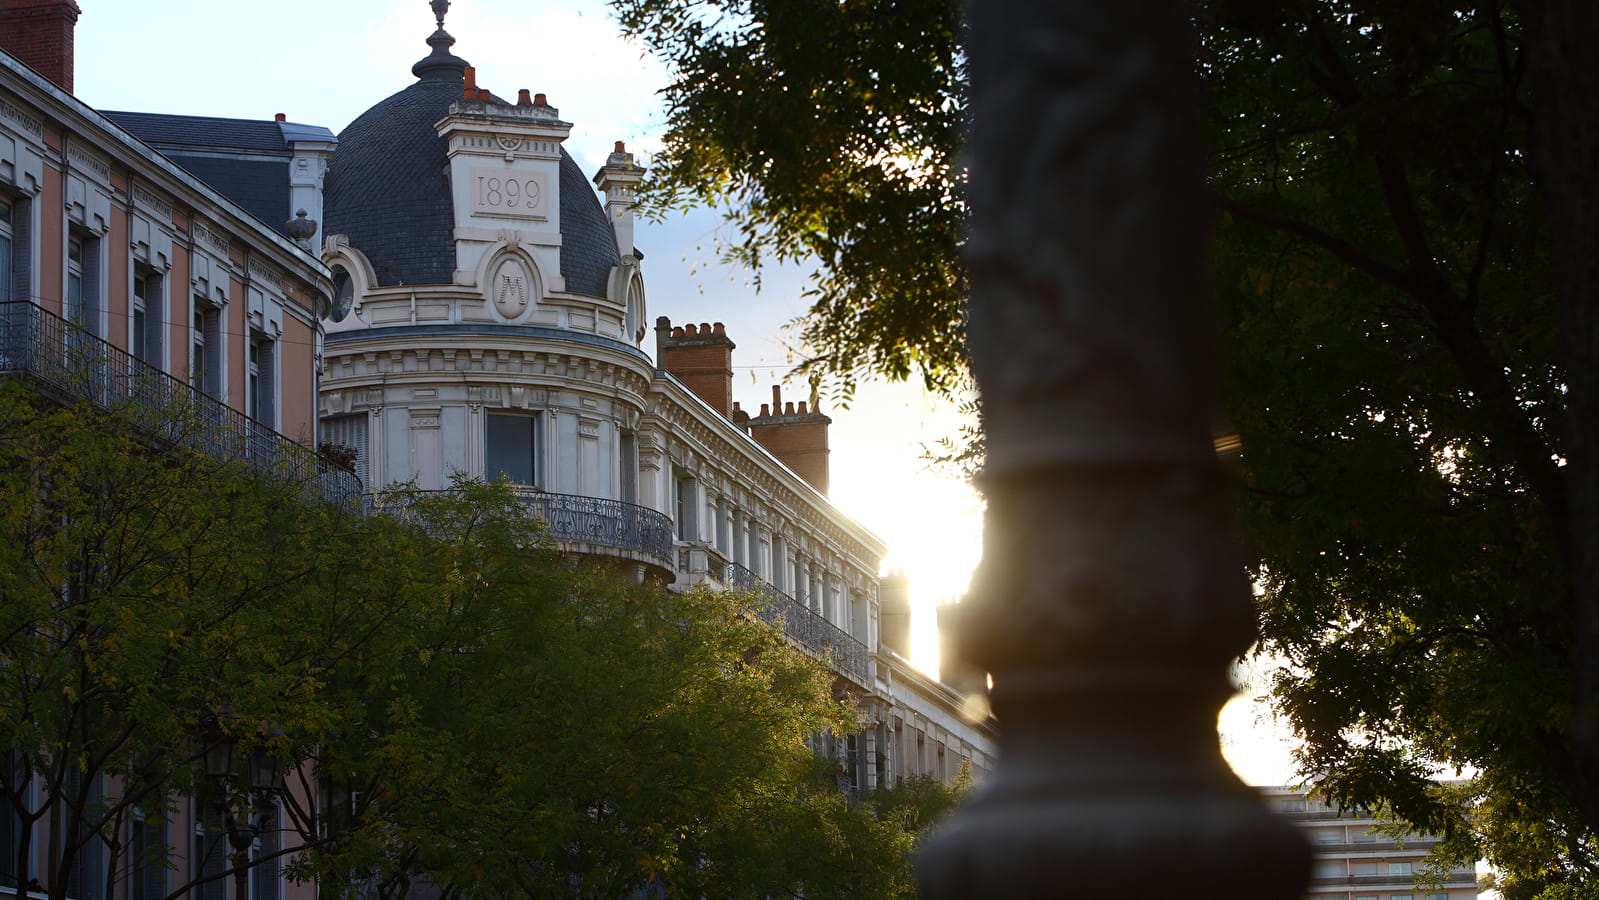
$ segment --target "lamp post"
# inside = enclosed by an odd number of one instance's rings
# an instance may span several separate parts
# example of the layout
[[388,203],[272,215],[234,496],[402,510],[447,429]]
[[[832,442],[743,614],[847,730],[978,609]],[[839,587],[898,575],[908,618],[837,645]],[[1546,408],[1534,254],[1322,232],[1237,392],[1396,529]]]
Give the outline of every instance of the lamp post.
[[1215,729],[1230,659],[1247,649],[1255,632],[1242,559],[1228,532],[1226,490],[1209,431],[1218,378],[1218,314],[1208,283],[1207,205],[1191,10],[1178,0],[968,0],[973,126],[969,147],[972,229],[966,250],[972,287],[969,322],[972,368],[983,393],[987,439],[985,557],[962,615],[961,656],[992,675],[992,706],[1002,725],[1000,760],[988,784],[919,853],[924,899],[1086,897],[1156,900],[1181,889],[1193,898],[1283,900],[1301,897],[1310,869],[1310,851],[1291,826],[1271,817],[1221,759]]
[[[238,739],[223,731],[213,718],[203,726],[208,742],[205,758],[205,773],[223,807],[225,831],[231,850],[235,890],[234,900],[249,900],[250,849],[259,835],[262,826],[261,811],[281,786],[281,770],[277,758],[258,747],[242,760],[238,758]],[[240,775],[241,762],[244,769],[244,792],[241,805],[236,812],[228,791]],[[267,736],[282,735],[275,728]]]

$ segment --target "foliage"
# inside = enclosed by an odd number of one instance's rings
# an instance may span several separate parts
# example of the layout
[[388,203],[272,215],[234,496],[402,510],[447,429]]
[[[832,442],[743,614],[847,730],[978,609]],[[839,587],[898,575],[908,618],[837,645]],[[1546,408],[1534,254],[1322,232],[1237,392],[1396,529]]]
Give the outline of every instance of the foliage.
[[658,212],[697,203],[722,206],[738,237],[728,242],[727,256],[758,269],[763,260],[816,262],[809,309],[799,332],[810,357],[801,368],[840,377],[846,393],[856,378],[878,373],[898,380],[918,375],[930,388],[953,389],[964,371],[965,276],[957,261],[965,217],[957,155],[966,114],[965,62],[958,48],[962,27],[955,4],[938,0],[612,0],[622,27],[668,64],[675,80],[662,91],[668,109],[663,149],[655,158],[642,196]]
[[340,837],[314,857],[311,868],[329,890],[364,889],[397,899],[426,883],[452,897],[630,897],[657,890],[677,896],[892,896],[907,876],[907,857],[898,832],[848,807],[829,780],[819,779],[809,737],[851,725],[850,709],[833,699],[828,672],[750,614],[751,597],[701,591],[675,594],[653,584],[629,585],[613,570],[561,559],[543,545],[540,525],[528,519],[507,486],[459,481],[451,492],[390,495],[387,501],[436,538],[430,553],[437,601],[410,625],[402,674],[383,682],[359,681],[341,689],[364,698],[366,712],[330,743],[319,773],[346,798],[360,797],[334,817]]
[[[14,378],[0,386],[0,759],[0,800],[22,825],[54,822],[30,848],[34,827],[18,828],[14,871],[22,883],[37,878],[53,900],[67,896],[69,872],[94,855],[105,860],[106,894],[126,871],[128,826],[137,813],[160,821],[183,796],[215,793],[200,777],[198,761],[217,740],[239,740],[241,754],[260,749],[292,764],[301,760],[339,711],[320,688],[346,667],[365,665],[361,638],[392,616],[408,595],[379,568],[363,563],[365,546],[384,543],[382,524],[309,499],[304,486],[269,472],[252,472],[174,448],[171,439],[179,430],[212,428],[200,410],[148,409],[131,402],[109,412],[90,406],[49,406]],[[298,739],[265,738],[264,721]],[[39,854],[40,871],[29,871],[30,850]]]
[[[0,750],[0,796],[25,826],[53,820],[55,828],[18,828],[20,861],[37,851],[44,871],[16,870],[63,900],[73,870],[105,872],[107,897],[129,870],[128,827],[137,816],[170,819],[190,796],[221,800],[201,773],[204,753],[222,739],[281,759],[291,780],[277,827],[293,878],[320,877],[324,890],[403,898],[413,889],[461,897],[632,897],[655,890],[702,897],[909,896],[909,837],[902,827],[847,803],[806,741],[852,725],[851,709],[834,698],[828,671],[749,613],[753,597],[703,592],[676,594],[558,556],[506,486],[460,481],[451,491],[390,496],[390,515],[362,515],[310,500],[297,483],[173,449],[172,429],[207,426],[176,411],[53,406],[13,380],[0,386]],[[25,842],[34,831],[60,836],[41,848]],[[226,799],[239,806],[244,788],[235,781]]]
[[[1510,885],[1587,877],[1595,865],[1593,837],[1578,813],[1568,733],[1573,613],[1562,560],[1567,531],[1562,464],[1556,456],[1565,399],[1547,234],[1526,165],[1530,117],[1518,25],[1510,5],[1303,1],[1289,4],[1209,2],[1201,17],[1221,206],[1218,268],[1232,335],[1229,411],[1242,439],[1243,522],[1256,550],[1263,652],[1287,658],[1274,689],[1276,704],[1302,738],[1301,771],[1340,805],[1374,805],[1444,839],[1443,863],[1489,858]],[[1465,790],[1433,786],[1435,774],[1474,772]]]
[[879,787],[867,798],[867,803],[878,818],[888,821],[896,821],[919,839],[929,833],[962,802],[972,785],[969,767],[963,767],[954,785],[948,785],[929,776],[915,776],[902,779],[892,787]]
[[[1571,524],[1561,443],[1573,374],[1562,369],[1550,234],[1527,167],[1535,117],[1528,85],[1529,60],[1515,5],[1375,0],[1208,0],[1196,6],[1216,168],[1219,284],[1231,321],[1228,415],[1242,439],[1242,513],[1262,594],[1262,651],[1289,661],[1275,687],[1277,705],[1306,742],[1302,771],[1339,803],[1377,806],[1445,839],[1440,864],[1486,856],[1500,868],[1507,891],[1583,882],[1596,864],[1593,835],[1577,810],[1578,768],[1569,746],[1575,608],[1565,576]],[[882,258],[875,238],[896,240],[894,274],[942,272],[922,251],[949,260],[961,230],[954,159],[964,98],[960,27],[942,0],[843,4],[616,0],[624,25],[673,66],[666,153],[654,178],[657,203],[729,202],[747,257],[818,255],[821,293],[806,326],[822,368],[904,374],[913,361],[936,383],[950,384],[961,353],[929,338],[958,340],[960,319],[942,288],[911,280],[889,305],[852,262]],[[924,160],[935,197],[909,190],[892,196],[921,203],[918,216],[879,200],[884,181],[859,165],[898,156]],[[880,116],[874,77],[892,71],[910,105],[950,114],[904,119]],[[957,467],[982,454],[978,438],[931,450]],[[1436,787],[1433,776],[1470,771],[1466,788]],[[1583,135],[1563,135],[1581,160]],[[932,282],[965,288],[958,273]],[[835,306],[859,300],[858,317]]]

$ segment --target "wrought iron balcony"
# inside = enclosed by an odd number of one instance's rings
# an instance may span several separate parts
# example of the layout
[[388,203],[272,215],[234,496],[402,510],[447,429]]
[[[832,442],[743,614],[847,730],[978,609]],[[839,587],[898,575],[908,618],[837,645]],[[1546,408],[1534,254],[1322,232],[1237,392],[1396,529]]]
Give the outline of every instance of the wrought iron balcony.
[[860,641],[738,563],[727,563],[724,568],[722,582],[728,588],[760,595],[766,602],[756,608],[764,621],[782,628],[787,637],[807,650],[830,659],[835,666],[859,684],[869,686],[870,673],[867,647]]
[[551,537],[558,542],[583,543],[626,550],[644,555],[660,567],[671,571],[673,560],[673,532],[671,518],[656,510],[621,501],[573,495],[528,490],[517,493],[518,500],[531,515],[548,523]]
[[342,505],[357,505],[362,491],[357,476],[325,461],[315,452],[152,365],[138,359],[29,301],[0,302],[0,375],[27,377],[44,393],[63,401],[90,401],[109,411],[127,414],[156,441],[290,479],[311,489],[320,497]]
[[[548,536],[558,544],[568,545],[565,549],[581,551],[589,549],[569,546],[575,544],[620,550],[670,571],[673,559],[672,524],[670,518],[656,510],[621,501],[524,489],[516,491],[515,498],[531,517],[549,525]],[[420,490],[397,490],[366,498],[368,508],[402,514],[411,499],[443,492]]]

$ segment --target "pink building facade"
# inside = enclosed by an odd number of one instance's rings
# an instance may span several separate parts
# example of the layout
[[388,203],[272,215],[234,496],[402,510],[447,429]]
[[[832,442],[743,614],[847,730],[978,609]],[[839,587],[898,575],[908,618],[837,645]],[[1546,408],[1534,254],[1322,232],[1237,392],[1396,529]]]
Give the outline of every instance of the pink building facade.
[[[330,306],[332,285],[329,270],[279,223],[267,223],[71,95],[71,35],[78,8],[69,0],[5,0],[0,3],[0,49],[19,53],[0,52],[0,375],[28,378],[46,395],[110,404],[130,397],[204,414],[206,452],[261,462],[303,478],[329,496],[352,499],[360,492],[355,477],[323,465],[315,453],[317,377],[322,340],[320,318]],[[264,860],[240,880],[227,874],[237,856],[220,806],[180,798],[172,810],[136,815],[115,835],[124,852],[114,866],[103,843],[93,841],[66,870],[52,873],[47,858],[58,824],[47,815],[32,824],[31,860],[17,859],[19,820],[10,808],[0,809],[0,896],[39,895],[62,879],[74,900],[157,900],[189,882],[198,900],[280,900],[313,898],[314,886],[288,882],[280,875],[286,860],[269,809],[258,811],[249,856]],[[0,777],[39,805],[38,789],[7,759],[0,759]],[[117,793],[117,780],[101,776],[83,787],[90,799]]]

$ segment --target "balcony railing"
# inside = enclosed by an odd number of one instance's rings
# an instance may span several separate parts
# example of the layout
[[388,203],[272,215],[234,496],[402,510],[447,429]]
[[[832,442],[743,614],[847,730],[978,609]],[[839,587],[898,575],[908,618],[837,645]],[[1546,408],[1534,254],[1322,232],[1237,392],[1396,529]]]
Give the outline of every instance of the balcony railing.
[[628,550],[648,556],[660,567],[671,570],[673,558],[673,532],[671,518],[655,510],[621,501],[538,491],[521,491],[517,499],[531,515],[548,523],[551,537],[558,542],[577,542]]
[[[1316,887],[1348,886],[1369,888],[1383,886],[1391,886],[1396,890],[1410,890],[1415,887],[1417,878],[1424,874],[1418,871],[1412,874],[1317,875],[1311,878],[1311,884]],[[1477,883],[1475,872],[1457,869],[1446,876],[1441,887],[1446,888],[1474,887]]]
[[[672,524],[670,518],[655,510],[621,501],[532,490],[519,490],[514,497],[530,517],[548,524],[548,536],[557,543],[589,545],[614,548],[646,557],[650,562],[667,570],[672,569],[673,551]],[[441,493],[436,491],[398,490],[367,498],[367,508],[402,514],[411,499]]]
[[868,651],[864,644],[740,564],[728,563],[724,568],[722,582],[729,588],[759,595],[767,601],[756,608],[762,618],[772,625],[782,627],[787,637],[804,648],[821,656],[830,657],[834,665],[861,685],[869,685]]
[[322,498],[345,506],[359,503],[361,485],[356,475],[326,462],[317,453],[179,380],[30,302],[0,302],[0,375],[18,375],[32,380],[41,390],[60,399],[92,402],[109,411],[127,413],[156,442],[195,451],[226,462],[236,462],[255,470],[276,474],[313,489]]
[[1381,839],[1373,841],[1344,843],[1312,843],[1313,852],[1320,855],[1338,854],[1342,855],[1355,853],[1381,855],[1393,855],[1428,852],[1439,845],[1440,840],[1435,838],[1413,838],[1404,840],[1402,847],[1398,845],[1391,839]]

